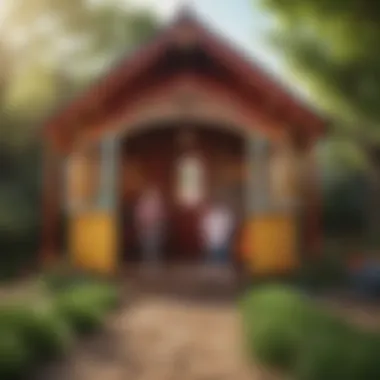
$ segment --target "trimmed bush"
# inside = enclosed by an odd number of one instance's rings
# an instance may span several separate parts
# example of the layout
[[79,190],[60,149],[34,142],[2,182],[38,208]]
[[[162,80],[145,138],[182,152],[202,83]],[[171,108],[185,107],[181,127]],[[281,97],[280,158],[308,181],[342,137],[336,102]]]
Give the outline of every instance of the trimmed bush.
[[0,306],[0,380],[10,380],[23,378],[40,364],[65,353],[70,348],[74,337],[73,333],[87,333],[92,332],[102,327],[108,312],[118,304],[119,297],[116,287],[102,283],[85,280],[71,284],[67,282],[64,287],[56,286],[50,296],[26,301],[25,303],[11,303]]
[[248,293],[244,298],[242,304],[244,330],[248,352],[258,360],[264,364],[282,369],[291,370],[295,365],[300,345],[305,336],[306,329],[308,324],[307,321],[313,316],[313,310],[307,299],[303,295],[291,288],[274,285],[264,287],[258,290]]
[[92,332],[100,328],[103,324],[107,313],[116,303],[118,299],[116,290],[112,286],[98,285],[82,285],[62,293],[57,297],[56,304],[57,309],[60,314],[73,328],[77,333],[87,333]]
[[359,379],[356,377],[351,377],[356,364],[350,360],[353,358],[352,353],[355,349],[357,342],[358,335],[354,329],[341,321],[332,317],[319,315],[320,320],[308,331],[307,338],[302,343],[297,358],[297,364],[295,370],[295,378],[298,380],[328,380],[332,379],[337,380],[343,379],[347,380],[352,379]]
[[114,286],[107,284],[103,284],[95,285],[95,284],[91,286],[92,290],[91,291],[95,293],[98,298],[100,303],[107,311],[111,310],[115,308],[119,305],[120,297],[120,295],[117,288]]
[[[380,362],[379,358],[380,346],[380,332],[361,332],[358,340],[355,345],[354,355],[352,355],[352,361],[357,364],[352,373],[356,375],[355,379],[380,379]],[[350,378],[354,379],[354,375]]]
[[308,339],[302,347],[299,357],[295,373],[295,379],[300,380],[355,380],[360,379],[375,380],[380,378],[380,365],[378,355],[380,347],[380,337],[377,333],[361,331],[356,327],[348,324],[336,318],[326,317],[309,332]]
[[30,352],[27,348],[22,338],[18,335],[16,331],[4,326],[0,326],[0,379],[5,380],[15,380],[20,378],[27,373],[31,363],[31,359]]
[[72,335],[68,325],[56,312],[51,306],[47,305],[27,306],[13,305],[9,305],[0,311],[0,325],[6,328],[12,329],[20,338],[31,353],[35,362],[43,361],[65,353],[70,346]]
[[274,286],[267,286],[247,294],[242,303],[244,330],[249,353],[263,364],[273,368],[284,370],[295,380],[375,380],[380,379],[380,363],[377,356],[380,351],[380,333],[363,331],[357,327],[345,322],[340,318],[319,310],[306,298],[296,291],[288,287]]
[[102,281],[95,276],[89,274],[82,271],[76,270],[67,265],[63,265],[42,275],[42,280],[48,290],[52,291],[53,293],[65,291],[85,285],[102,283]]

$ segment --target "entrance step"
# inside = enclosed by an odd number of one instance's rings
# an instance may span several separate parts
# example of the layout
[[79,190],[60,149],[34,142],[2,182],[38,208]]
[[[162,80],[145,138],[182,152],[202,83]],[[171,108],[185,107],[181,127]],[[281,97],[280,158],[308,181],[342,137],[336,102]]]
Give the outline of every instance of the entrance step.
[[237,293],[239,286],[239,277],[234,269],[228,266],[185,265],[176,265],[154,266],[142,265],[126,271],[126,279],[133,287],[146,292],[162,293],[171,294],[179,296],[193,296],[204,297],[231,296]]

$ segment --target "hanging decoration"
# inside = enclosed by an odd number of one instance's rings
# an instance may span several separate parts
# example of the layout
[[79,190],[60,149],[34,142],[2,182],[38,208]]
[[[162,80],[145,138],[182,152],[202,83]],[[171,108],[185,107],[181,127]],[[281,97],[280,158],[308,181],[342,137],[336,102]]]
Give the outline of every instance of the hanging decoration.
[[192,207],[196,206],[203,201],[205,193],[205,179],[204,166],[202,160],[198,157],[194,155],[184,155],[179,161],[177,167],[177,200],[182,206]]

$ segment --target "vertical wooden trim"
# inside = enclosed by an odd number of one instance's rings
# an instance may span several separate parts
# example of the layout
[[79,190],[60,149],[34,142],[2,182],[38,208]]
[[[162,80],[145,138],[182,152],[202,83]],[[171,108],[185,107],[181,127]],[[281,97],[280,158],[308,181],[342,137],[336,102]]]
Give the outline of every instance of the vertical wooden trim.
[[[83,197],[83,193],[76,193],[78,190],[76,181],[81,181],[84,179],[78,177],[88,177],[89,162],[86,156],[86,150],[82,148],[83,149],[78,149],[70,153],[64,160],[64,184],[63,188],[64,192],[64,211],[69,217],[88,209],[93,205],[88,198],[84,199]],[[78,164],[80,169],[78,175]],[[79,186],[83,186],[82,182]],[[81,191],[83,191],[82,187]]]
[[[116,245],[116,250],[115,254],[119,264],[122,259],[121,245],[122,227],[120,215],[121,215],[120,211],[122,206],[121,193],[121,185],[122,159],[122,155],[121,148],[123,140],[121,139],[119,134],[113,134],[113,173],[114,177],[113,182],[113,194],[114,198],[113,202],[115,223]],[[116,271],[122,270],[122,265],[117,265]]]
[[51,145],[46,144],[43,160],[42,193],[42,226],[40,259],[42,264],[49,264],[55,260],[59,249],[58,244],[59,222],[60,214],[61,188],[60,184],[61,176],[61,162],[59,154],[55,151]]
[[[293,144],[291,140],[283,140],[275,146],[275,150],[271,162],[271,183],[273,187],[271,189],[273,196],[273,206],[281,209],[282,210],[287,210],[293,213],[297,213],[300,207],[302,194],[300,189],[301,181],[303,176],[300,170],[302,162],[301,151]],[[280,178],[276,177],[280,174]]]
[[120,160],[120,140],[118,135],[114,133],[109,133],[102,139],[101,150],[101,166],[98,208],[103,210],[107,210],[114,221],[115,235],[116,242],[115,243],[115,248],[116,252],[110,252],[110,254],[115,255],[117,260],[119,260],[120,225],[118,212],[120,207],[120,186],[119,182]]
[[245,193],[246,191],[245,197],[246,197],[245,201],[246,207],[245,207],[247,214],[248,218],[254,210],[254,201],[255,183],[254,179],[255,173],[254,175],[255,167],[255,158],[256,160],[255,154],[254,137],[252,133],[247,136],[246,143],[246,166],[247,170],[246,175],[246,182],[245,187],[246,185]]
[[270,183],[268,158],[269,141],[261,135],[253,133],[248,136],[246,145],[247,155],[247,172],[246,195],[246,204],[249,215],[259,210],[264,210],[270,205]]
[[111,195],[111,191],[109,179],[110,175],[109,170],[112,169],[110,162],[113,159],[110,156],[109,148],[110,142],[107,135],[100,141],[100,163],[99,161],[100,169],[100,180],[98,184],[97,194],[97,207],[101,209],[106,209],[110,208]]
[[116,169],[117,171],[117,148],[118,142],[116,136],[113,134],[108,134],[103,138],[101,145],[100,179],[98,197],[98,207],[102,209],[114,210],[116,206],[117,176]]

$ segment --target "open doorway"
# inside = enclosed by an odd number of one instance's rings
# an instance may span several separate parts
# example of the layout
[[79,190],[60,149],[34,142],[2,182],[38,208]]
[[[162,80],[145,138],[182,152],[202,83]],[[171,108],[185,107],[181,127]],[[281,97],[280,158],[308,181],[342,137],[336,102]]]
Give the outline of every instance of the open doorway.
[[[122,256],[126,262],[140,262],[142,257],[136,225],[136,209],[139,198],[149,187],[156,187],[161,194],[166,216],[166,221],[162,251],[162,260],[169,263],[188,262],[200,262],[204,260],[203,244],[200,229],[200,223],[205,207],[216,197],[224,197],[232,207],[237,221],[236,230],[238,234],[244,215],[245,160],[244,137],[225,129],[208,125],[184,126],[179,123],[173,123],[149,128],[143,128],[125,138],[122,145],[121,192],[121,204],[120,211]],[[232,255],[231,260],[236,258],[236,248]]]

